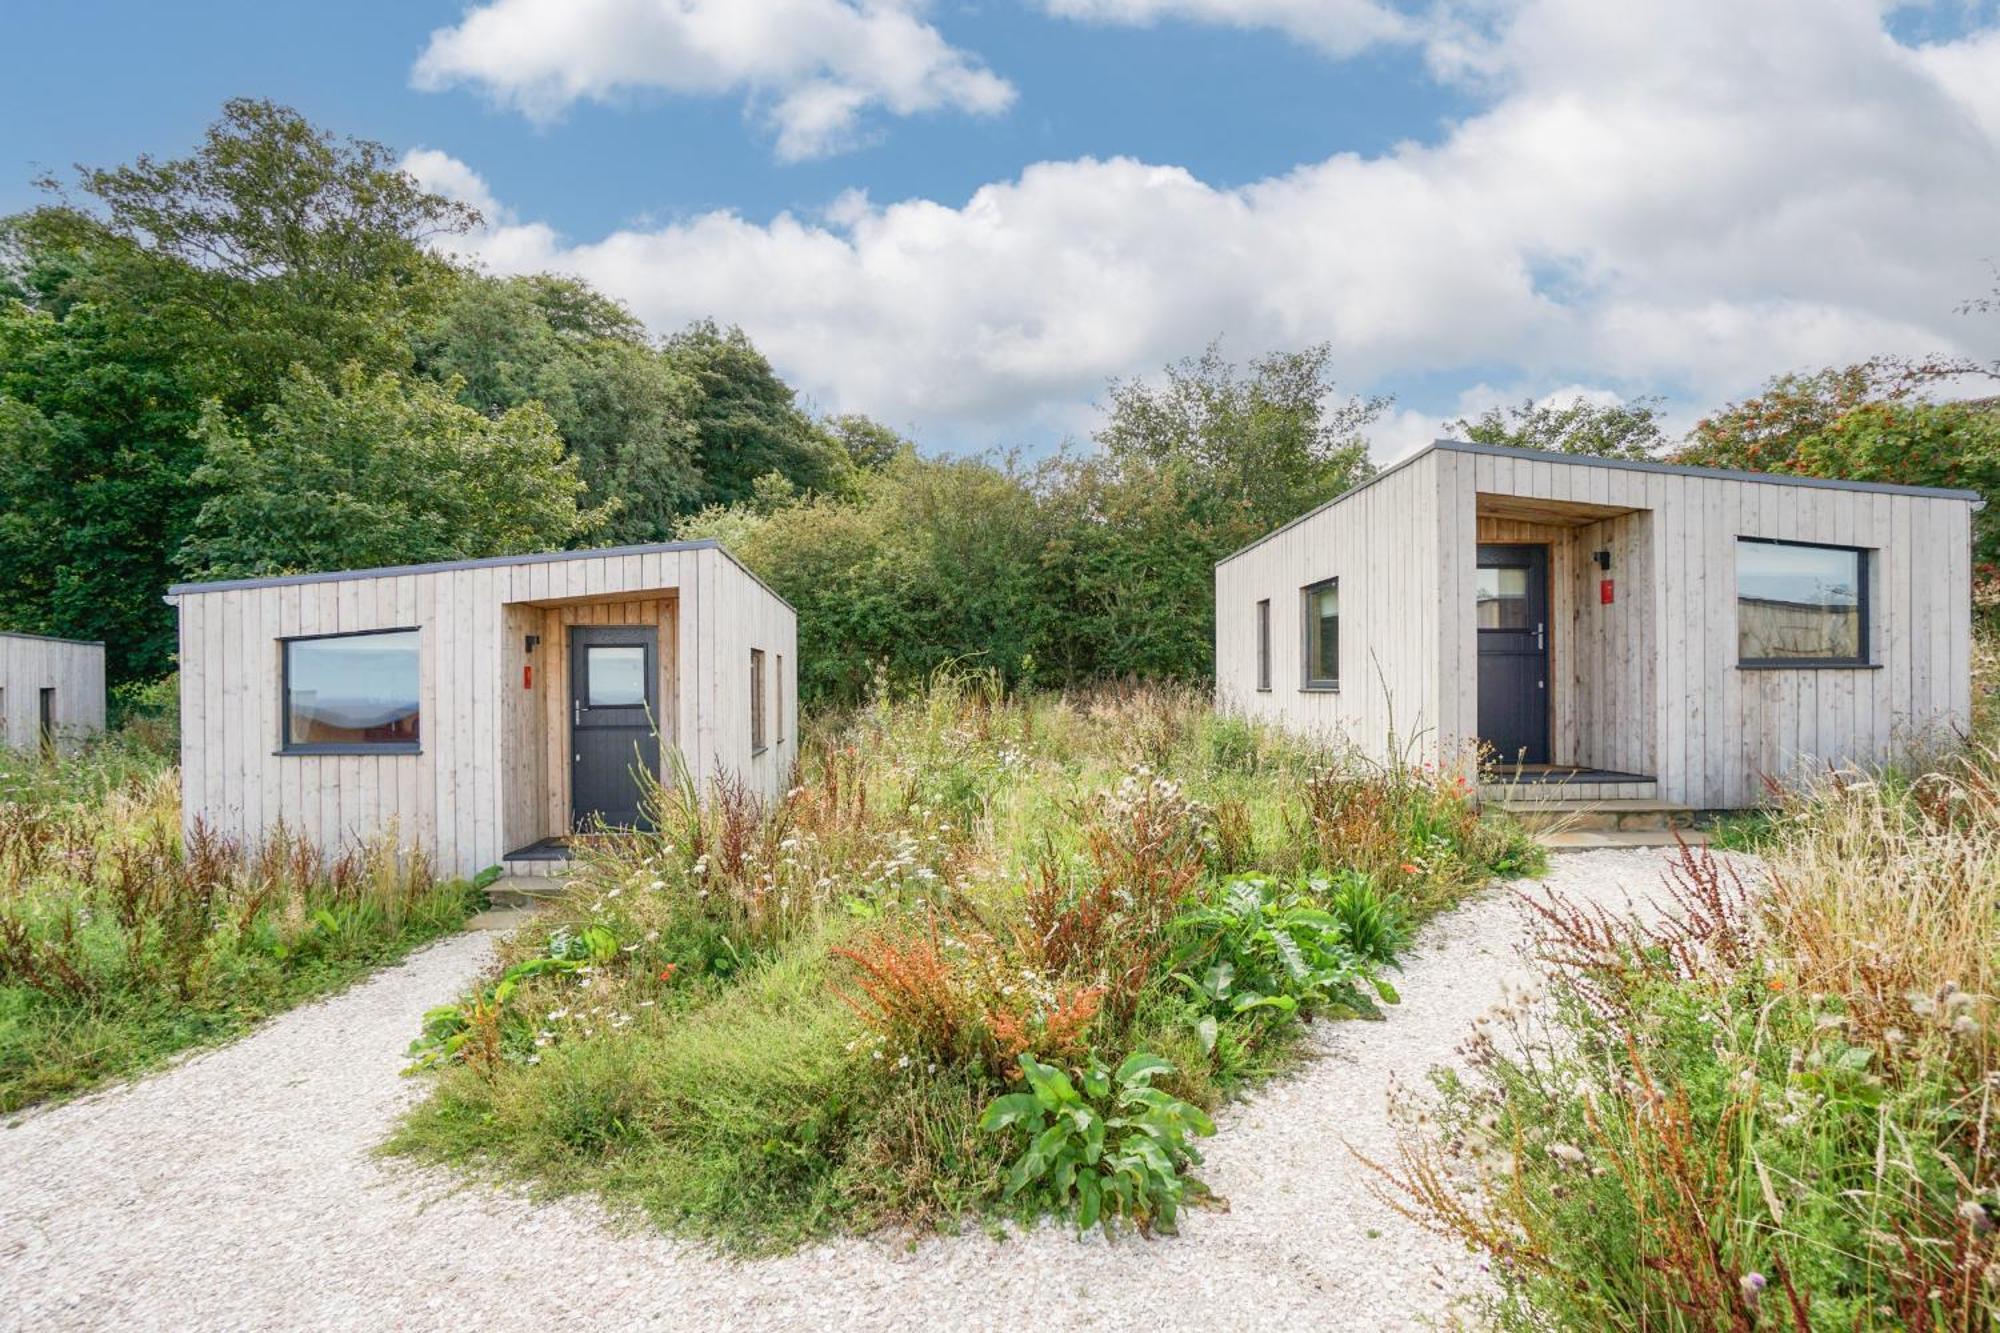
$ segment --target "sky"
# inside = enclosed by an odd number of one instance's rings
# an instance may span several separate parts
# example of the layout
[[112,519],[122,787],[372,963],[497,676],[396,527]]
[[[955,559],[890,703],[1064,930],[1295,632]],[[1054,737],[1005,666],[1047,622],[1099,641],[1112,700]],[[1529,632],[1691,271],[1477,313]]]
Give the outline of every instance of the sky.
[[39,173],[187,152],[228,96],[273,97],[331,129],[388,143],[427,185],[477,204],[488,219],[461,252],[493,272],[574,272],[627,302],[659,334],[705,316],[744,327],[817,411],[865,411],[938,450],[1043,449],[1090,434],[1111,379],[1148,376],[1218,339],[1232,359],[1327,342],[1341,391],[1394,396],[1373,435],[1378,458],[1396,458],[1490,403],[1661,395],[1678,425],[1780,373],[1887,354],[2000,356],[2000,317],[1962,310],[2000,281],[2000,16],[1991,0],[1423,0],[489,0],[296,6],[226,1],[9,0],[0,25],[12,50],[0,88],[0,212],[32,205]]

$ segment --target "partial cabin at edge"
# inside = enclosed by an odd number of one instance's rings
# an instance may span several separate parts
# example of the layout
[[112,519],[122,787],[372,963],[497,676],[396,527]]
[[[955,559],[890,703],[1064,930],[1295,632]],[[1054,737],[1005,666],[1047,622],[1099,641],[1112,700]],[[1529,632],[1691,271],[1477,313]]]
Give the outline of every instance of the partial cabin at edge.
[[631,825],[639,815],[637,764],[669,784],[685,777],[705,788],[726,776],[773,800],[787,789],[796,755],[796,623],[792,609],[713,540],[332,573],[177,585],[168,595],[180,614],[183,821],[254,844],[282,823],[331,853],[386,835],[427,852],[441,873],[471,875],[594,824]]
[[16,752],[51,750],[68,753],[104,729],[106,713],[105,651],[102,642],[0,631],[0,744]]
[[1216,564],[1217,705],[1349,745],[1370,758],[1460,764],[1483,748],[1489,771],[1588,778],[1599,796],[1659,798],[1697,809],[1747,808],[1811,769],[1878,762],[1964,732],[1970,723],[1971,529],[1976,493],[1636,463],[1440,441]]

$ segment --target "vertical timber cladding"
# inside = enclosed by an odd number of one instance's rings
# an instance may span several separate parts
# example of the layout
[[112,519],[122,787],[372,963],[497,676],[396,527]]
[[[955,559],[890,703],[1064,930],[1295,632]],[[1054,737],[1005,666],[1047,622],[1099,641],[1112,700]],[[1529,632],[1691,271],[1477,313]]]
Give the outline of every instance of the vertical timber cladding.
[[[567,828],[566,624],[643,623],[659,626],[663,749],[680,746],[690,771],[705,783],[731,772],[768,797],[784,792],[796,753],[795,728],[754,757],[748,748],[748,650],[753,645],[785,657],[786,715],[796,716],[796,630],[792,610],[713,543],[699,542],[312,577],[178,586],[170,595],[180,611],[183,820],[252,842],[281,825],[330,850],[350,848],[381,834],[427,850],[445,873],[473,874],[513,848]],[[419,753],[281,754],[282,640],[293,637],[410,627],[419,629]]]
[[[1472,565],[1451,534],[1474,530],[1479,495],[1580,500],[1641,511],[1580,531],[1579,553],[1612,549],[1616,600],[1610,608],[1583,598],[1598,573],[1584,565],[1572,602],[1576,616],[1615,622],[1615,632],[1594,638],[1579,629],[1570,690],[1576,761],[1658,776],[1660,797],[1699,808],[1741,808],[1764,798],[1766,776],[1782,781],[1826,765],[1887,759],[1908,745],[1964,727],[1970,714],[1970,505],[1965,498],[1796,484],[1786,481],[1501,456],[1443,445],[1443,477],[1447,571]],[[1735,569],[1739,536],[1861,547],[1870,551],[1872,663],[1865,667],[1742,669],[1737,664]],[[1447,674],[1473,681],[1476,663],[1468,627],[1446,637]],[[1472,693],[1446,691],[1447,735],[1473,735]],[[1461,624],[1471,624],[1471,589],[1454,591]]]
[[0,746],[30,753],[42,744],[43,703],[46,692],[53,738],[65,750],[103,729],[105,718],[105,663],[102,643],[0,631]]
[[[1443,675],[1439,641],[1447,629],[1442,612],[1449,566],[1440,564],[1439,466],[1445,457],[1434,452],[1419,456],[1217,564],[1216,673],[1218,706],[1353,747],[1379,762],[1398,752],[1417,759],[1436,757]],[[1338,691],[1304,690],[1304,587],[1328,578],[1339,578],[1341,676]],[[1258,692],[1256,602],[1270,599],[1271,690]]]
[[[1421,757],[1460,755],[1477,736],[1476,546],[1480,540],[1547,541],[1552,563],[1551,744],[1555,760],[1657,777],[1660,797],[1699,808],[1742,808],[1764,799],[1766,778],[1784,781],[1830,764],[1873,762],[1964,729],[1970,717],[1970,496],[1547,457],[1442,442],[1217,564],[1216,669],[1218,705],[1309,733],[1342,737],[1376,759],[1388,757],[1389,718]],[[1864,666],[1745,668],[1737,664],[1736,545],[1741,536],[1855,547],[1869,551],[1870,661]],[[1342,679],[1339,693],[1302,692],[1300,588],[1340,577]],[[1271,599],[1272,690],[1256,690],[1256,602]],[[1546,524],[1509,499],[1573,505],[1569,521]],[[1613,600],[1600,600],[1600,578],[1613,579]],[[1610,553],[1609,572],[1591,563],[1595,551]]]

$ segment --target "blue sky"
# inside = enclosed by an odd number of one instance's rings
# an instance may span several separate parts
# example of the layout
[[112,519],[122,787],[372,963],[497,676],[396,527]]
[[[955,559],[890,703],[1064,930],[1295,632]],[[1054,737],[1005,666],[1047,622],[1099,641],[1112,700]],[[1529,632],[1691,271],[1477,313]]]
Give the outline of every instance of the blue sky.
[[[581,273],[627,300],[662,333],[703,314],[744,324],[819,407],[870,411],[943,447],[1039,446],[1088,430],[1106,378],[1145,374],[1219,336],[1238,355],[1328,340],[1347,388],[1398,396],[1377,452],[1400,453],[1462,409],[1528,395],[1665,393],[1682,417],[1781,370],[1884,351],[1989,350],[1993,335],[1951,308],[1986,286],[2000,234],[2000,47],[1984,5],[1884,6],[1861,0],[1591,4],[1578,0],[1486,0],[1397,9],[1384,0],[871,0],[688,0],[513,0],[325,6],[14,1],[5,27],[16,56],[0,89],[0,210],[30,205],[35,171],[185,151],[228,95],[268,95],[335,129],[425,153],[425,178],[498,205],[467,253],[495,270],[552,267]],[[787,99],[830,89],[854,101],[829,131]]]

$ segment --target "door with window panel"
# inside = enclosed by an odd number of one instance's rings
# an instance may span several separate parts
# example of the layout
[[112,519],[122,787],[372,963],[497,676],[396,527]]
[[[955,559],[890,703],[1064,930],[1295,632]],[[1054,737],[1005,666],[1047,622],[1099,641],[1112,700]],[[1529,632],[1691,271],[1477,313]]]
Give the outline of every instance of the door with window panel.
[[658,722],[658,633],[652,626],[578,626],[571,629],[571,784],[572,828],[583,832],[599,822],[612,827],[644,827],[648,823],[644,800],[650,777],[659,777],[661,750]]
[[1538,545],[1480,545],[1477,556],[1475,609],[1478,641],[1478,735],[1498,763],[1536,765],[1550,763],[1548,687],[1548,547]]

